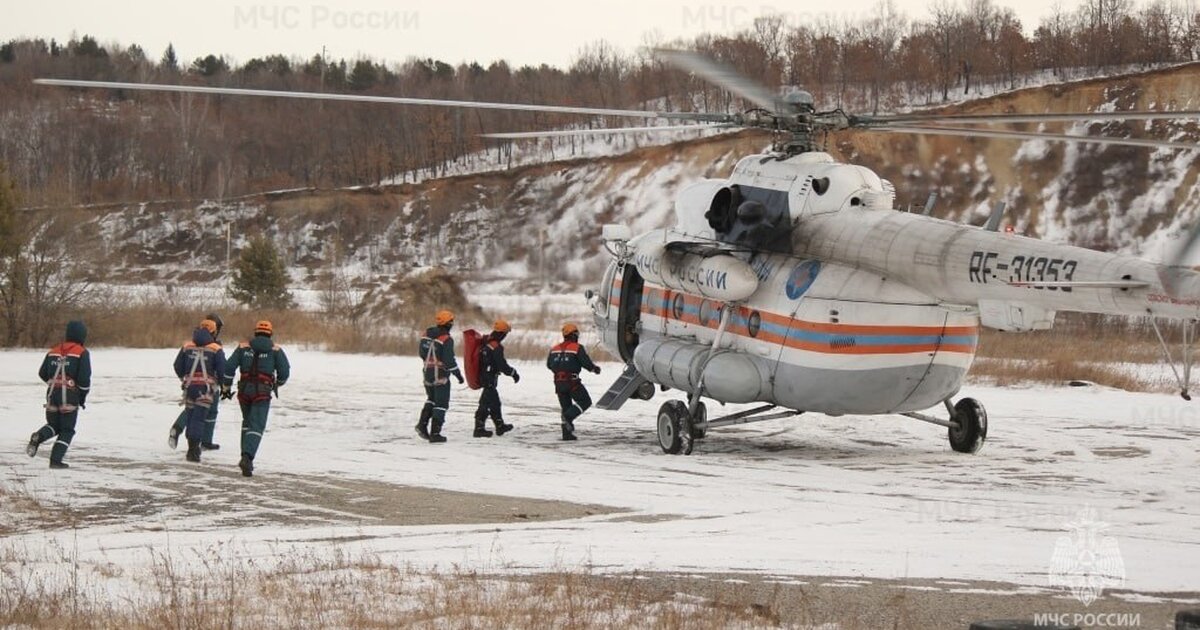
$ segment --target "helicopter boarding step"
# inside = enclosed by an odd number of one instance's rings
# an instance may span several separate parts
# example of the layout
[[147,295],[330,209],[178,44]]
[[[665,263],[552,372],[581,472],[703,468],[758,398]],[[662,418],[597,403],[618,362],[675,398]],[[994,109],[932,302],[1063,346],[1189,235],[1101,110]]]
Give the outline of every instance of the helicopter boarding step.
[[596,406],[601,409],[613,411],[620,409],[626,401],[646,385],[654,386],[640,374],[632,364],[627,364],[623,372],[603,395],[598,402]]

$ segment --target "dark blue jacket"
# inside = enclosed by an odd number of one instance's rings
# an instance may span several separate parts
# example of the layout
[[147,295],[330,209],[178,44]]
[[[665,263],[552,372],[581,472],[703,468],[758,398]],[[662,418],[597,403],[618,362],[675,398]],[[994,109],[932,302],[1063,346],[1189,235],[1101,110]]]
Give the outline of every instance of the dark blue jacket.
[[188,399],[193,400],[214,392],[226,368],[226,357],[221,346],[208,331],[202,328],[195,328],[191,341],[185,344],[178,352],[174,362],[174,370],[187,394]]
[[584,369],[595,372],[596,366],[588,355],[585,348],[576,341],[567,340],[553,347],[547,359],[547,368],[554,372],[556,381],[577,379],[580,372]]
[[87,331],[82,322],[72,321],[67,326],[66,340],[50,349],[39,368],[38,377],[47,384],[47,405],[67,412],[73,411],[75,407],[84,404],[89,391],[92,372],[90,362],[90,353],[83,345],[86,340]]
[[485,387],[496,387],[498,375],[503,374],[511,377],[515,370],[506,362],[502,343],[489,335],[480,349],[479,362],[479,370],[481,385]]
[[283,349],[273,343],[271,337],[264,335],[257,335],[247,342],[241,342],[231,357],[224,370],[224,383],[231,384],[237,371],[242,371],[238,386],[238,394],[239,402],[248,403],[269,401],[274,388],[284,385],[290,377],[290,363]]
[[448,383],[448,375],[455,374],[459,372],[454,353],[454,344],[453,339],[446,327],[435,326],[428,329],[419,344],[418,354],[423,361],[423,376],[425,385],[439,385]]

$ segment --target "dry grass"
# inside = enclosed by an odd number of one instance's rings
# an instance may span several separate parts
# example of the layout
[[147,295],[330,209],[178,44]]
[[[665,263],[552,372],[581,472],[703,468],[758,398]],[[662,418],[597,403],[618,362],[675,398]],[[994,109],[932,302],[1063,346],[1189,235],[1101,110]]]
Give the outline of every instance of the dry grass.
[[1159,391],[1157,384],[1144,380],[1113,365],[1083,362],[1073,355],[1065,354],[1057,357],[1022,360],[1004,359],[996,360],[978,359],[971,370],[971,375],[1002,387],[1030,383],[1042,383],[1062,385],[1077,381],[1083,381],[1129,391]]
[[[1153,363],[1161,360],[1161,350],[1152,328],[1143,320],[1066,313],[1060,315],[1053,330],[1024,333],[1005,333],[983,328],[978,354],[982,357],[1005,359],[1057,358],[1064,354],[1073,355],[1079,360],[1138,363]],[[1170,343],[1178,345],[1178,330],[1173,327],[1162,331]]]
[[[1153,364],[1163,361],[1162,350],[1148,321],[1090,315],[1062,314],[1053,330],[1019,334],[1003,333],[985,329],[981,336],[977,359],[971,371],[972,376],[982,378],[1001,386],[1029,383],[1063,384],[1078,380],[1131,391],[1164,391],[1161,383],[1136,374],[1118,364]],[[1177,359],[1179,354],[1178,329],[1161,329]]]
[[[0,566],[0,626],[51,628],[321,628],[328,627],[351,628],[601,628],[624,627],[686,629],[776,627],[780,621],[769,603],[725,598],[711,600],[679,595],[633,576],[598,579],[586,570],[566,571],[523,577],[496,577],[468,571],[425,572],[389,565],[371,554],[353,555],[338,548],[324,555],[281,553],[267,558],[243,555],[231,545],[222,545],[184,563],[165,554],[156,554],[149,572],[115,572],[82,565],[73,550],[55,549],[21,559],[8,557]],[[137,583],[122,596],[111,595],[109,582],[114,576]]]
[[31,522],[45,522],[52,514],[50,509],[37,500],[14,470],[4,482],[0,483],[0,536],[10,535],[28,527]]

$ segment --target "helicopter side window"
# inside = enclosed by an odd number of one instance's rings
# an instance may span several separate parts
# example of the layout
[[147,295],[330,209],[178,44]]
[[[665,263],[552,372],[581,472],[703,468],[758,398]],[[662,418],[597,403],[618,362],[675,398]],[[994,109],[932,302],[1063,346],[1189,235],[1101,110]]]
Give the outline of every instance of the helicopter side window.
[[684,295],[681,293],[677,293],[674,297],[672,303],[672,316],[677,320],[681,320],[684,312]]

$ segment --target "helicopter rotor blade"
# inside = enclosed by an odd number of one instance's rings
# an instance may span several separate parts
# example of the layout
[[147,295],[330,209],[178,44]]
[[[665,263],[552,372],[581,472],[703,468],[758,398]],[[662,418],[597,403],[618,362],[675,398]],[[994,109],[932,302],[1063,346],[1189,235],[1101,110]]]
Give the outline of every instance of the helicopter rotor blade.
[[521,111],[653,119],[725,122],[732,120],[729,115],[680,112],[667,112],[513,103],[506,103],[350,94],[328,93],[181,85],[57,79],[43,79],[34,79],[35,84],[48,86],[90,88],[238,96],[249,96],[372,103]]
[[926,135],[934,135],[994,138],[1020,140],[1044,140],[1056,142],[1067,142],[1189,150],[1200,150],[1200,145],[1152,139],[1087,136],[1051,133],[1024,132],[1020,131],[932,126],[915,126],[896,125],[892,126],[868,127],[860,130],[867,132],[881,132]]
[[567,130],[556,130],[525,132],[506,132],[481,134],[481,137],[497,139],[523,139],[580,136],[611,134],[653,132],[672,131],[696,131],[733,128],[737,125],[727,124],[692,124],[688,125],[650,126]]
[[770,90],[740,73],[731,67],[694,52],[669,49],[654,49],[655,56],[679,69],[696,75],[716,86],[727,90],[762,108],[775,112],[779,110],[780,100]]
[[854,122],[859,125],[874,126],[900,123],[921,124],[930,124],[951,123],[960,125],[1059,122],[1091,122],[1137,120],[1169,120],[1200,119],[1200,110],[1158,111],[1137,111],[1070,113],[1024,114],[908,114],[862,117],[856,117]]

